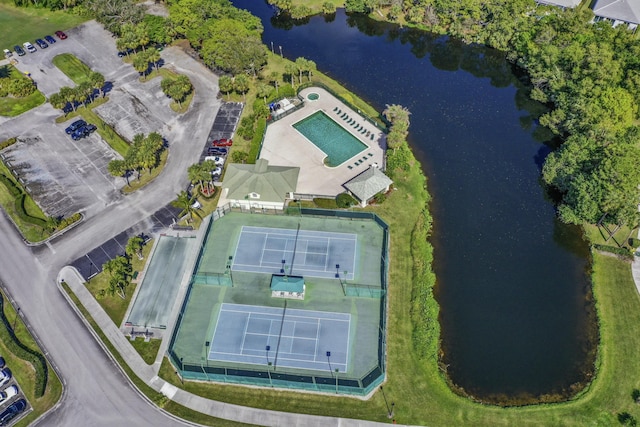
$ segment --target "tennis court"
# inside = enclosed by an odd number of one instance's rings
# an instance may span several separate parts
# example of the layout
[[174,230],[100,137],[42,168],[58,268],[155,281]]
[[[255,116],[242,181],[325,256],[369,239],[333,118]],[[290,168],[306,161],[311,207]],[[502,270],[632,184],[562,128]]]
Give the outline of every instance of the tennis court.
[[357,234],[296,229],[289,229],[247,226],[242,226],[235,254],[233,258],[232,270],[248,272],[297,275],[306,277],[329,278],[334,278],[337,272],[344,279],[353,280],[355,272]]
[[272,364],[274,370],[280,367],[347,372],[351,317],[349,313],[324,312],[282,308],[223,303],[221,308],[214,333],[208,359],[262,365]]

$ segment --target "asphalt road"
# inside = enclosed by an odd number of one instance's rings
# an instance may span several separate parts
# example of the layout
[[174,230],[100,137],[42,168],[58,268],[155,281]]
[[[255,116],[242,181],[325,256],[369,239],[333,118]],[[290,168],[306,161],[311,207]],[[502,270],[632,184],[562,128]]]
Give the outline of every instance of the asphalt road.
[[[188,112],[165,122],[161,132],[169,143],[168,161],[162,173],[152,184],[128,196],[114,194],[102,204],[86,211],[86,219],[82,224],[43,246],[32,248],[25,246],[20,235],[2,212],[0,218],[0,278],[41,340],[49,356],[58,367],[66,383],[66,393],[61,404],[56,410],[40,421],[39,425],[55,426],[173,426],[181,424],[141,398],[106,354],[58,290],[55,280],[61,268],[99,244],[146,218],[160,208],[168,204],[187,185],[186,168],[199,160],[203,145],[220,104],[217,98],[217,77],[175,47],[163,51],[166,63],[172,63],[175,70],[190,77],[196,92],[192,106]],[[94,22],[90,22],[67,33],[81,42],[73,45],[73,51],[94,68],[102,71],[107,63],[116,70],[105,75],[117,85],[120,81],[117,76],[120,71],[129,79],[136,78],[115,55],[115,46],[103,51],[82,48],[82,41],[97,43],[100,36],[104,42],[104,32]],[[3,133],[28,129],[30,121],[49,122],[54,127],[53,118],[58,114],[46,104],[16,118],[2,121]],[[42,80],[41,88],[47,93],[56,92],[66,78],[57,74],[48,64],[54,52],[52,48],[49,54],[29,57],[32,62],[40,57],[42,68],[35,63],[30,68],[43,75],[34,77]],[[55,73],[57,78],[50,78]]]

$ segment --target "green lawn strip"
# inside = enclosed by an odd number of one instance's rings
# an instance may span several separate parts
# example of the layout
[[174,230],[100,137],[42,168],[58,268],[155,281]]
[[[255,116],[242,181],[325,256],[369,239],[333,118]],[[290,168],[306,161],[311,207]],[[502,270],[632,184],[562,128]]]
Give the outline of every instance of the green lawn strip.
[[[109,316],[114,323],[119,327],[122,323],[127,310],[137,286],[134,282],[126,288],[126,298],[122,299],[118,294],[110,295],[106,292],[103,297],[100,292],[108,288],[109,275],[105,272],[101,272],[86,282],[86,287]],[[136,255],[131,258],[132,271],[141,273],[144,267],[153,246],[153,241],[149,241],[142,249],[143,259],[139,260]]]
[[[19,8],[14,6],[12,1],[8,0],[2,0],[0,3],[0,40],[2,44],[0,49],[7,48],[13,51],[13,46],[29,41],[33,43],[36,38],[41,38],[47,35],[53,35],[56,30],[66,30],[74,27],[87,20],[87,18],[74,14],[62,11],[51,11],[47,8],[43,7],[37,7]],[[58,43],[65,43],[65,40],[58,40]]]
[[89,67],[72,54],[68,53],[64,53],[56,56],[52,59],[53,64],[72,80],[77,85],[89,81],[89,77],[92,71]]
[[[15,203],[16,197],[12,195],[3,183],[0,183],[0,204],[5,211],[15,222],[24,238],[31,242],[36,242],[41,241],[49,237],[49,232],[45,230],[41,227],[24,220],[17,212]],[[28,210],[29,215],[46,221],[46,217],[44,214],[26,192],[25,206]],[[24,192],[24,188],[14,177],[4,163],[0,161],[0,174],[3,174]]]
[[150,365],[154,363],[159,349],[162,341],[159,339],[152,339],[147,342],[146,343],[143,337],[137,337],[134,341],[130,341],[133,347],[140,355],[146,363]]
[[[17,98],[12,96],[0,97],[0,116],[14,117],[40,105],[46,101],[45,97],[40,91],[36,91],[27,97]],[[29,79],[13,65],[6,65],[7,69],[11,71],[9,77],[13,79]],[[1,13],[3,12],[0,4],[0,22],[2,18]]]
[[125,185],[122,189],[122,193],[131,193],[145,186],[154,180],[161,173],[165,166],[168,156],[168,150],[164,149],[160,154],[158,165],[150,171],[146,169],[141,171],[139,180],[137,177],[137,173],[134,172],[134,176],[129,178],[129,185]]
[[155,404],[170,413],[183,419],[205,425],[219,427],[239,427],[245,425],[243,424],[234,422],[209,416],[189,409],[174,402],[170,402],[165,396],[151,388],[145,383],[132,371],[118,352],[95,322],[89,313],[68,286],[63,282],[62,286],[82,315],[87,321],[119,365],[121,366],[127,376],[136,387],[148,398]]
[[[35,399],[35,373],[34,369],[30,363],[15,356],[9,349],[4,342],[0,341],[0,353],[5,360],[13,375],[16,379],[20,388],[29,401],[34,410],[17,425],[22,426],[28,425],[38,417],[55,405],[60,398],[62,393],[62,384],[49,364],[48,371],[47,387],[43,396],[39,398]],[[14,332],[19,341],[27,347],[38,352],[42,352],[11,304],[3,293],[5,299],[4,304],[4,312],[6,317],[14,328]]]
[[170,104],[170,108],[175,112],[179,114],[183,114],[184,113],[188,110],[189,106],[192,101],[195,94],[195,89],[193,89],[185,98],[185,100],[181,103],[180,104],[174,101],[173,100]]
[[110,126],[99,117],[92,109],[108,101],[108,97],[104,98],[100,98],[85,107],[81,106],[75,111],[63,116],[58,117],[56,120],[57,123],[67,122],[74,118],[79,116],[89,123],[96,125],[98,134],[104,139],[113,150],[117,152],[123,157],[125,157],[130,145]]
[[188,216],[185,220],[179,222],[179,225],[187,226],[191,226],[195,229],[199,228],[202,222],[202,219],[213,212],[217,207],[218,201],[221,193],[220,191],[220,187],[217,187],[215,194],[211,197],[207,198],[203,196],[198,192],[196,194],[198,202],[202,205],[198,213],[200,217],[196,215],[193,216],[193,220],[189,220]]

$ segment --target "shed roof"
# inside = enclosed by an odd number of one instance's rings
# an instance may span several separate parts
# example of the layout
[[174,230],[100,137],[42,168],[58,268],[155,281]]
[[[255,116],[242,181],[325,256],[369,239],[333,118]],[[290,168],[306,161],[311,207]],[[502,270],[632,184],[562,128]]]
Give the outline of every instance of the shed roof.
[[233,200],[239,200],[247,198],[250,193],[259,194],[259,201],[284,202],[287,193],[296,191],[296,189],[300,167],[278,166],[271,166],[266,159],[258,159],[255,164],[237,164],[233,163],[228,165],[222,186],[228,189],[227,198]]
[[394,182],[376,167],[371,167],[342,185],[361,201],[366,201],[373,197],[376,194],[384,190]]
[[597,0],[593,8],[593,12],[597,16],[623,21],[630,23],[640,24],[640,0]]
[[281,292],[297,292],[302,293],[304,290],[304,278],[299,276],[287,276],[273,275],[271,282],[271,290]]

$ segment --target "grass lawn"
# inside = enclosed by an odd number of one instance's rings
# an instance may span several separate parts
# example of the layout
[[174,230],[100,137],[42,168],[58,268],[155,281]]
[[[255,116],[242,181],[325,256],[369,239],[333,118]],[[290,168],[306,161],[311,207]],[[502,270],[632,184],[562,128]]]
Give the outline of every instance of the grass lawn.
[[0,49],[6,48],[13,50],[13,45],[20,45],[27,41],[34,43],[35,38],[41,38],[46,35],[51,35],[58,30],[66,30],[76,26],[87,20],[87,18],[68,13],[61,11],[52,12],[45,8],[37,8],[33,7],[25,8],[19,8],[14,6],[12,0],[0,0],[0,41],[2,41],[2,45]]
[[[0,97],[0,116],[14,117],[40,105],[45,102],[45,97],[41,92],[36,90],[34,93],[22,98],[18,98],[10,96],[4,97]],[[9,77],[16,79],[28,79],[23,74],[12,65],[4,65],[2,69],[9,72]],[[0,22],[2,21],[2,4],[0,4]],[[0,23],[0,28],[3,25]]]
[[147,342],[144,341],[144,337],[137,337],[134,341],[130,341],[133,347],[141,356],[146,363],[150,365],[154,363],[159,349],[162,341],[159,339],[152,339]]
[[[15,197],[9,191],[4,184],[0,184],[0,204],[4,210],[12,219],[19,229],[23,237],[30,242],[36,242],[41,241],[49,237],[50,233],[39,226],[28,222],[22,219],[18,214],[15,205]],[[46,221],[46,215],[40,209],[28,194],[25,200],[25,209],[28,214],[33,217],[39,218]],[[22,185],[16,181],[14,177],[4,163],[0,160],[0,173],[6,176],[15,183],[18,187],[22,188]]]
[[85,106],[78,107],[77,110],[66,115],[61,116],[56,119],[57,124],[58,123],[69,121],[74,118],[80,116],[88,122],[96,125],[98,134],[104,139],[113,150],[117,152],[124,158],[129,148],[129,144],[105,122],[101,119],[99,115],[93,112],[93,108],[103,104],[109,100],[108,96],[103,98],[100,98],[84,107]]
[[[145,186],[154,180],[162,171],[166,163],[168,156],[168,150],[164,149],[160,154],[158,166],[150,171],[146,169],[140,171],[140,178],[134,177],[129,177],[129,185],[126,185],[122,190],[123,193],[131,193]],[[136,174],[134,171],[134,175]]]
[[64,53],[54,57],[52,61],[54,65],[58,68],[73,81],[78,85],[84,82],[88,82],[90,74],[93,73],[91,69],[71,53]]
[[[62,385],[52,368],[48,365],[48,376],[47,387],[43,396],[37,399],[35,397],[35,373],[30,363],[16,357],[9,351],[4,342],[0,341],[0,353],[10,368],[13,375],[16,379],[20,388],[32,406],[34,410],[17,425],[25,427],[49,409],[60,399],[62,392]],[[15,327],[14,331],[20,342],[30,349],[41,352],[33,338],[25,326],[20,317],[16,316],[16,312],[4,295],[4,312],[7,319],[11,322],[15,322]]]

